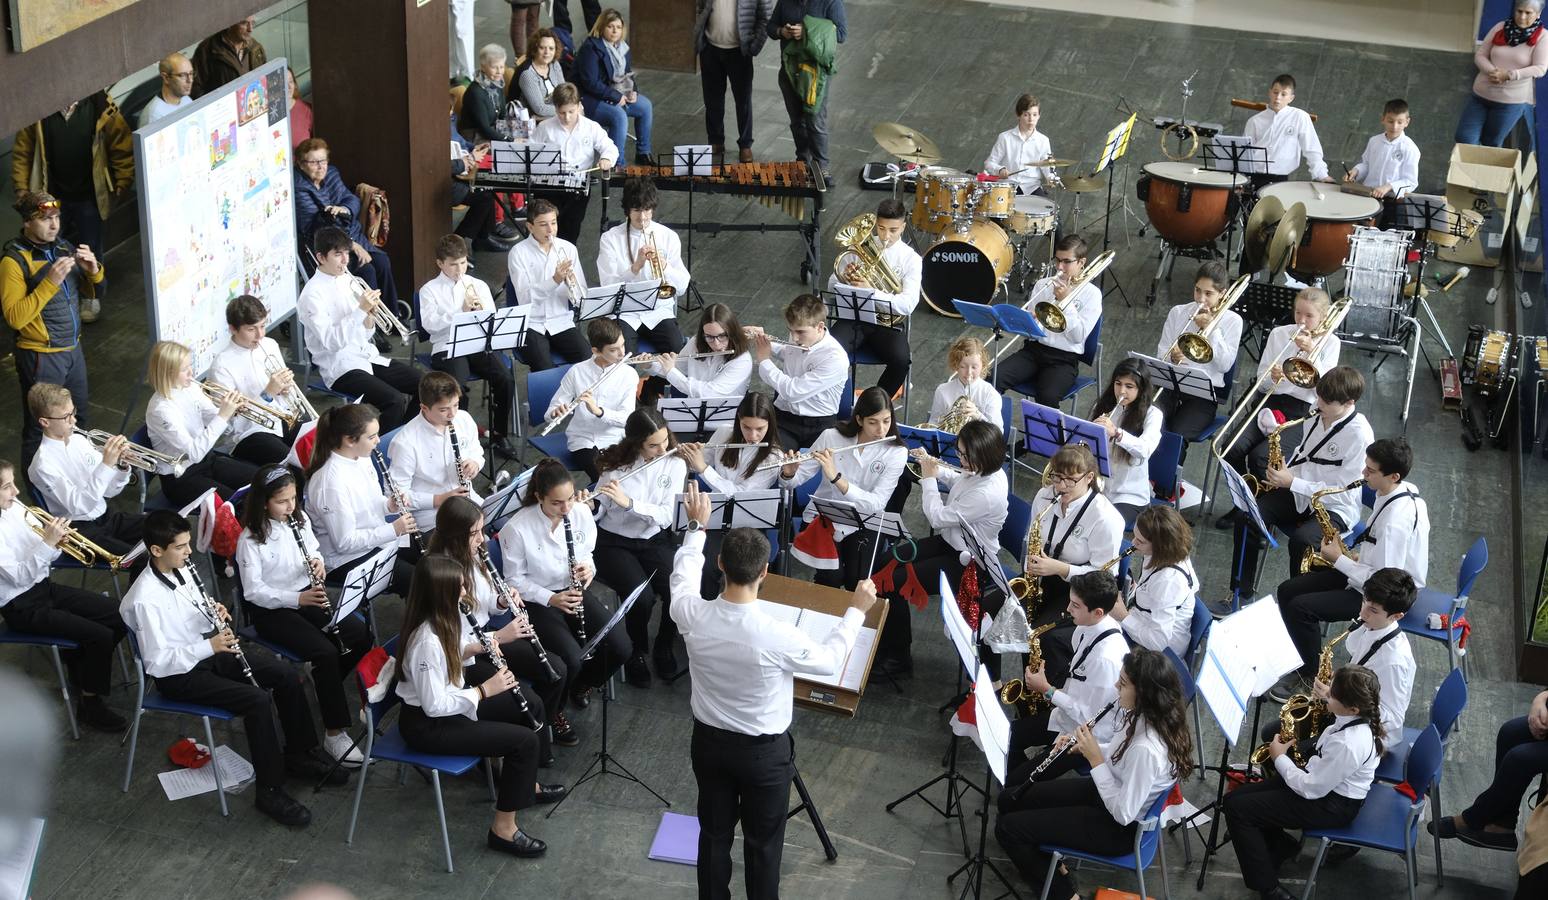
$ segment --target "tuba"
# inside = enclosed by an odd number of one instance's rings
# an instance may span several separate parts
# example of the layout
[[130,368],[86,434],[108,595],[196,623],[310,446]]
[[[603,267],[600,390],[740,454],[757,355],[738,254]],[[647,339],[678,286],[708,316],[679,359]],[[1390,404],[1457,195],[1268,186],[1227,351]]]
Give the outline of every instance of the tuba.
[[[1347,486],[1322,489],[1314,492],[1310,499],[1309,503],[1320,528],[1323,541],[1336,541],[1345,555],[1351,554],[1349,548],[1342,543],[1342,535],[1321,502],[1321,498],[1328,495],[1345,492],[1364,485],[1364,478],[1352,482]],[[1302,556],[1299,567],[1300,574],[1305,574],[1317,568],[1327,568],[1332,564],[1320,554],[1319,548],[1307,547]]]
[[[1291,744],[1290,754],[1298,766],[1305,767],[1306,760],[1296,745],[1299,741],[1317,738],[1327,724],[1326,702],[1312,695],[1297,693],[1288,698],[1281,708],[1279,739]],[[1325,683],[1331,683],[1333,649],[1361,624],[1357,619],[1348,629],[1331,640],[1321,649],[1316,679]],[[1269,758],[1269,744],[1265,743],[1254,750],[1250,760],[1256,765],[1263,765]]]
[[[857,258],[839,277],[846,278],[861,276],[876,290],[891,294],[900,294],[903,289],[901,281],[897,275],[882,257],[884,247],[875,233],[876,215],[867,212],[852,219],[839,230],[835,237],[836,244]],[[898,314],[878,314],[878,324],[887,327],[895,327],[906,317]]]

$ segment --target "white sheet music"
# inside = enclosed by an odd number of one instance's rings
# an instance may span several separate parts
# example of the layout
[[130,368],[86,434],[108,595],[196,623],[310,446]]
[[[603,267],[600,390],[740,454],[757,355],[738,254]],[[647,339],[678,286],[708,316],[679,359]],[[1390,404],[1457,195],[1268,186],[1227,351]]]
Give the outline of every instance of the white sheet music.
[[14,820],[7,823],[7,830],[15,829],[15,843],[4,856],[0,856],[0,900],[25,900],[28,896],[37,855],[40,848],[45,822],[44,818],[33,818],[24,822]]
[[216,784],[213,766],[220,765],[221,779],[227,793],[237,793],[255,778],[255,772],[252,765],[239,753],[226,745],[219,745],[214,752],[212,762],[198,769],[181,768],[158,775],[168,799],[174,801],[214,791]]
[[[808,681],[858,692],[863,685],[866,664],[877,638],[877,629],[866,626],[861,628],[856,640],[839,673],[833,676],[820,676],[804,673],[798,676]],[[795,627],[820,645],[842,621],[841,617],[813,610],[765,601],[762,608],[770,617]]]

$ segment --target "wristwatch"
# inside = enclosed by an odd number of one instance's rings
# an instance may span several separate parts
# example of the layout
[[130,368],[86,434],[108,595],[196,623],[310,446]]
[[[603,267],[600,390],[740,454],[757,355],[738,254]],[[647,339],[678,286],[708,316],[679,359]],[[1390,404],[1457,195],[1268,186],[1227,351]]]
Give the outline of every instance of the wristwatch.
[[690,519],[687,525],[686,530],[690,533],[696,533],[702,529],[702,524],[696,519]]

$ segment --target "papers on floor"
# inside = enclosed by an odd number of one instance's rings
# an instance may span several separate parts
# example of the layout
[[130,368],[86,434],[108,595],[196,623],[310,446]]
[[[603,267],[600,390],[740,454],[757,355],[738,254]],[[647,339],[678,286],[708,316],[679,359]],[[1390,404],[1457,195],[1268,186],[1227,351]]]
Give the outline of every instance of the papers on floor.
[[664,811],[648,854],[649,859],[696,866],[700,827],[696,816]]
[[[877,629],[863,626],[840,672],[833,676],[820,676],[803,673],[798,676],[806,681],[858,692],[862,688],[866,665],[877,637]],[[764,612],[773,618],[794,626],[820,645],[841,621],[839,616],[777,603],[763,603]]]
[[160,773],[158,777],[169,800],[174,801],[201,794],[212,792],[216,789],[215,766],[220,765],[221,780],[228,793],[239,793],[254,779],[255,772],[251,764],[237,752],[226,745],[219,745],[214,752],[212,763],[197,769],[184,768]]
[[0,838],[0,846],[6,847],[6,852],[0,856],[0,900],[25,900],[28,896],[33,873],[46,821],[42,818],[33,818],[26,820],[5,819],[0,825],[8,833]]

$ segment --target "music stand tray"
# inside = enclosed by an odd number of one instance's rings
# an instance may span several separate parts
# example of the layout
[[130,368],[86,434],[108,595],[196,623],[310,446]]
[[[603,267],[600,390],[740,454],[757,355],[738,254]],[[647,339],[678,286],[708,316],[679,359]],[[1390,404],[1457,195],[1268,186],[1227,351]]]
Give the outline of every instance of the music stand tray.
[[957,435],[944,431],[900,425],[897,433],[909,449],[923,448],[930,456],[953,465],[960,465],[957,447]]
[[666,421],[669,431],[675,434],[694,434],[710,432],[722,425],[734,423],[736,410],[743,398],[739,397],[663,397],[658,401],[657,409]]
[[1059,449],[1074,443],[1082,443],[1091,448],[1096,458],[1100,474],[1107,477],[1110,473],[1110,455],[1107,434],[1103,428],[1090,421],[1065,414],[1054,408],[1043,406],[1031,400],[1022,399],[1024,445],[1028,451],[1050,459]]
[[1182,395],[1194,397],[1212,402],[1217,402],[1216,389],[1204,369],[1192,363],[1176,364],[1135,351],[1130,351],[1128,356],[1141,362],[1155,385]]
[[[862,633],[873,632],[869,647],[862,650],[858,640],[845,670],[859,670],[859,687],[851,689],[837,683],[798,675],[794,683],[794,701],[798,706],[847,717],[855,716],[870,673],[886,616],[887,599],[881,598],[864,617]],[[759,593],[760,599],[771,603],[815,613],[811,618],[816,630],[826,632],[823,626],[831,627],[826,617],[840,618],[849,607],[851,593],[834,588],[816,585],[806,581],[771,574],[764,581]]]

